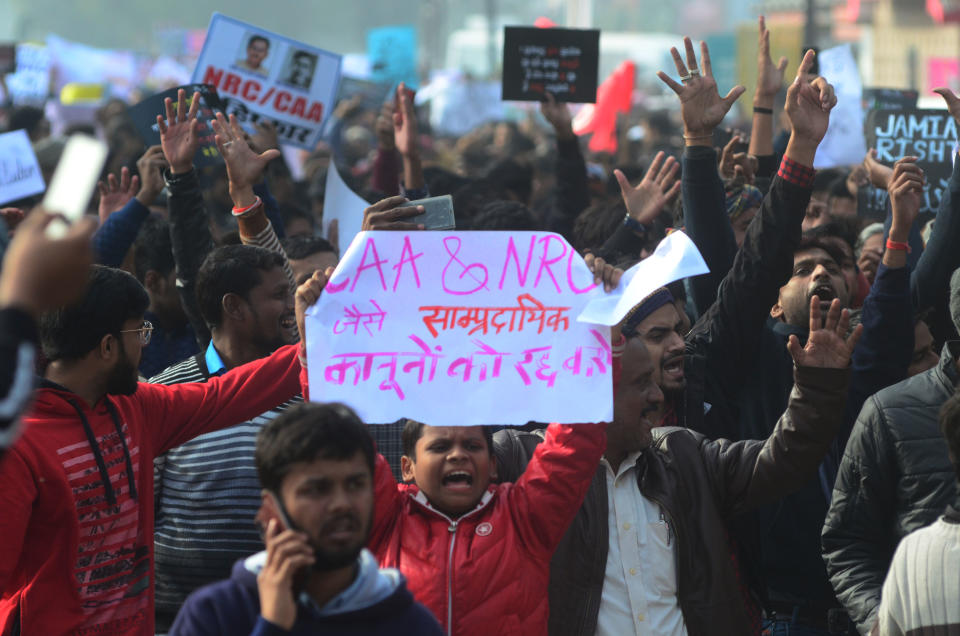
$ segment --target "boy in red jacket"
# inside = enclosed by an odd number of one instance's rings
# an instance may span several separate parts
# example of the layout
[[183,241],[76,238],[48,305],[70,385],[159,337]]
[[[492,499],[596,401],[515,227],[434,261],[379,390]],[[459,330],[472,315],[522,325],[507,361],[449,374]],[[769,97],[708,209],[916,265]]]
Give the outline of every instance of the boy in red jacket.
[[138,383],[137,372],[141,348],[149,342],[151,326],[142,319],[149,301],[145,290],[129,273],[96,265],[91,272],[85,297],[78,303],[47,314],[41,320],[41,343],[51,362],[34,404],[24,419],[24,433],[0,463],[0,633],[130,635],[153,634],[154,620],[152,572],[153,538],[153,457],[194,437],[250,418],[294,396],[298,390],[298,350],[293,344],[202,384],[190,383],[169,386]]
[[[483,427],[434,427],[411,421],[403,431],[404,454],[401,467],[406,484],[397,484],[385,459],[378,454],[375,470],[375,516],[368,547],[383,566],[400,569],[416,599],[433,612],[448,634],[546,635],[548,610],[547,591],[550,558],[579,508],[594,475],[606,445],[606,424],[550,425],[523,475],[514,483],[491,484],[497,470],[490,435]],[[310,297],[309,284],[319,285],[322,278],[318,275],[300,289],[305,303],[315,302],[319,289]],[[301,371],[302,393],[308,399],[307,372]]]

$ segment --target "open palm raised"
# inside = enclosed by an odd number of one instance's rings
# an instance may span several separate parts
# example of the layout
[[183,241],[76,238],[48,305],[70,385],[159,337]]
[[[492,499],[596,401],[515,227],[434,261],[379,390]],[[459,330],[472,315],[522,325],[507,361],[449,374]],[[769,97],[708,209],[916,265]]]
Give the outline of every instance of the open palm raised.
[[847,336],[850,320],[849,311],[841,308],[840,299],[834,299],[829,308],[825,323],[821,319],[820,298],[814,294],[810,302],[810,330],[806,345],[802,348],[796,335],[791,335],[787,347],[797,367],[846,368],[850,363],[852,353],[863,330],[863,325],[858,325],[851,334]]

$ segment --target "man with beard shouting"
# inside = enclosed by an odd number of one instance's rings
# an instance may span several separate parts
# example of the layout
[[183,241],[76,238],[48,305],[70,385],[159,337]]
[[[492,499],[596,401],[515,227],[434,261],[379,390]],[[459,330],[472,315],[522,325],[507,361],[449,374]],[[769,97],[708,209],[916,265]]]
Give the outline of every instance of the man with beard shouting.
[[79,302],[44,314],[40,322],[40,341],[50,363],[32,406],[24,418],[24,432],[0,464],[0,633],[152,635],[154,626],[153,565],[153,461],[156,456],[199,435],[252,418],[299,393],[298,346],[283,346],[269,357],[243,365],[209,381],[165,386],[138,382],[137,370],[142,347],[149,343],[152,326],[142,318],[150,299],[135,277],[120,270],[95,265],[87,280],[87,290]]
[[373,478],[375,455],[373,438],[351,409],[339,404],[324,405],[313,403],[293,407],[260,430],[255,453],[257,471],[263,488],[258,521],[266,524],[265,536],[266,550],[236,563],[230,579],[200,589],[187,600],[175,622],[169,636],[202,636],[246,634],[412,635],[439,636],[443,630],[428,610],[414,600],[396,569],[379,569],[376,559],[364,546],[370,534],[374,508]]

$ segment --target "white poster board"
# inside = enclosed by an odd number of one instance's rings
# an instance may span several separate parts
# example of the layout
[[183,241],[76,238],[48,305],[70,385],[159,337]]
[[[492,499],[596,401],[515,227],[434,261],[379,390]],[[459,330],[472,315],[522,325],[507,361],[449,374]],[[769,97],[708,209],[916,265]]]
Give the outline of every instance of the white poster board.
[[0,205],[43,192],[46,186],[29,138],[25,130],[17,130],[7,133],[0,134]]
[[[328,169],[324,197],[324,211],[323,215],[324,229],[324,234],[332,242],[336,244],[341,253],[349,247],[355,236],[361,231],[364,211],[370,204],[354,192],[343,180],[339,173],[335,162],[331,159]],[[333,220],[337,221],[336,229],[337,233],[336,240],[331,235],[331,224]]]
[[448,426],[524,424],[529,421],[573,423],[608,421],[612,418],[612,359],[609,328],[576,320],[590,298],[603,294],[579,254],[559,235],[539,232],[361,232],[346,251],[317,304],[308,313],[306,329],[311,400],[351,405],[367,423],[391,422],[405,416],[431,425]]
[[333,109],[341,68],[341,56],[282,36],[215,12],[209,25],[206,39],[192,77],[191,82],[215,85],[224,103],[226,112],[234,114],[245,129],[252,131],[254,123],[261,120],[270,121],[276,125],[281,143],[312,150],[320,138],[323,121]]
[[863,161],[866,151],[862,105],[862,84],[856,62],[849,43],[819,52],[818,58],[820,73],[833,87],[838,101],[836,106],[831,110],[828,130],[816,153],[814,167],[820,169],[857,164]]

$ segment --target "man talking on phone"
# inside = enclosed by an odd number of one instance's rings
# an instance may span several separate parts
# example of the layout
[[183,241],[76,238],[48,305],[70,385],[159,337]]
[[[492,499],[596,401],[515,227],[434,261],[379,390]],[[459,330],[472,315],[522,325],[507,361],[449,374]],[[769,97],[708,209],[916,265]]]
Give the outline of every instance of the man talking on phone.
[[170,636],[205,635],[267,634],[442,635],[442,628],[426,608],[415,602],[398,570],[379,568],[376,560],[365,548],[373,518],[374,443],[368,429],[349,408],[338,404],[298,404],[261,429],[254,456],[263,491],[258,521],[265,525],[266,550],[236,563],[230,579],[199,589],[187,599],[170,632]]

